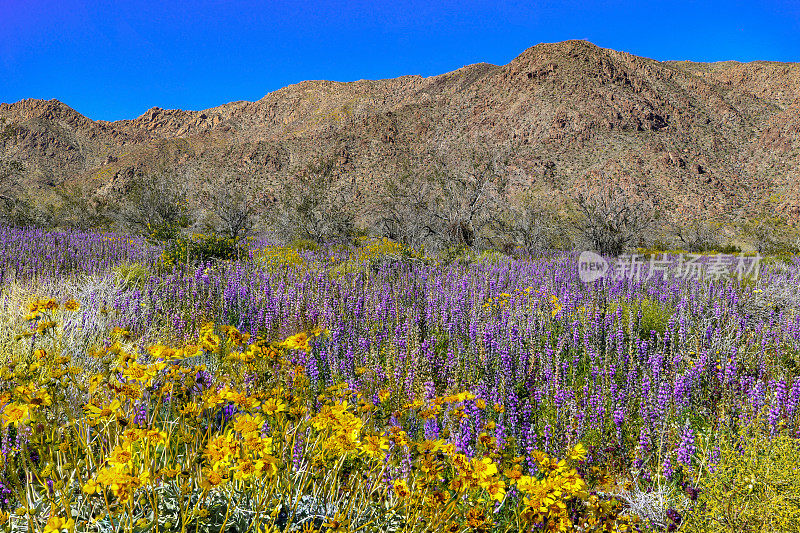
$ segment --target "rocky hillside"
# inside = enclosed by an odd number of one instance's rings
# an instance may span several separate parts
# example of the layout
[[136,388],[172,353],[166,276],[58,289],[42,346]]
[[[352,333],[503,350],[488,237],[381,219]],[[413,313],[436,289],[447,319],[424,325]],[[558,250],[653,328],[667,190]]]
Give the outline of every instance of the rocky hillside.
[[136,119],[114,122],[92,121],[58,101],[29,100],[0,104],[0,164],[22,170],[8,173],[0,192],[42,191],[64,183],[79,183],[99,197],[113,198],[124,194],[125,182],[137,171],[156,167],[233,170],[254,189],[268,196],[307,162],[323,156],[335,157],[336,175],[356,184],[354,202],[366,209],[377,201],[376,192],[408,163],[436,154],[458,153],[459,147],[473,143],[487,144],[513,154],[507,165],[515,187],[548,189],[562,196],[587,185],[617,184],[650,198],[671,218],[723,216],[729,218],[755,216],[762,212],[779,213],[796,222],[800,217],[800,63],[720,63],[660,62],[598,47],[582,40],[533,46],[505,66],[477,64],[434,77],[407,76],[388,80],[348,82],[307,81],[270,93],[255,102],[235,102],[202,111],[166,110],[154,107]]

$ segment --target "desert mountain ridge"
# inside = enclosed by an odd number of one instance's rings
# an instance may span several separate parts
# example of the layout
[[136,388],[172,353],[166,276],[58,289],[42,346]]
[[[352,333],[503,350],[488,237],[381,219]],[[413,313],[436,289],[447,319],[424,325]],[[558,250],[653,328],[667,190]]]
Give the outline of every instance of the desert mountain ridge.
[[652,199],[663,213],[675,220],[693,217],[731,219],[777,213],[794,222],[800,221],[800,63],[658,61],[598,47],[584,40],[534,45],[506,65],[474,64],[446,74],[348,82],[305,81],[275,91],[254,102],[237,101],[200,111],[169,110],[153,107],[134,120],[93,121],[57,100],[28,100],[0,104],[0,169],[7,168],[0,190],[4,194],[43,193],[62,184],[78,184],[94,196],[113,199],[124,195],[126,182],[137,173],[156,168],[193,169],[211,174],[220,169],[236,173],[252,189],[271,196],[306,163],[321,157],[333,157],[337,177],[355,183],[353,202],[367,212],[380,201],[376,192],[411,163],[435,153],[457,157],[461,146],[472,143],[501,148],[510,156],[506,163],[514,188],[566,196],[582,187],[617,185]]

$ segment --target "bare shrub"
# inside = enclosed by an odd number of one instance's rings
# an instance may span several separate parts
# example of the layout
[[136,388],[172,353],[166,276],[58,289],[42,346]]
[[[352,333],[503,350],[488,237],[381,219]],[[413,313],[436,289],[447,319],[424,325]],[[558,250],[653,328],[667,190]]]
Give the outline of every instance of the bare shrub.
[[629,508],[630,513],[640,518],[654,527],[665,529],[671,524],[666,512],[670,509],[679,509],[683,511],[688,508],[688,499],[676,494],[673,489],[665,485],[661,485],[653,489],[647,490],[635,487],[630,490],[624,490],[613,494]]
[[534,254],[553,249],[563,249],[571,247],[571,239],[567,231],[567,225],[565,221],[553,207],[556,203],[552,194],[547,194],[540,191],[527,193],[518,205],[508,205],[504,219],[502,232],[504,237],[509,238],[517,246],[522,247],[528,254]]
[[678,241],[681,247],[690,252],[702,252],[719,249],[723,245],[720,235],[720,224],[712,221],[695,219],[681,224],[676,224],[672,225],[672,233]]
[[321,157],[296,172],[293,179],[287,181],[280,199],[280,208],[271,210],[270,217],[274,227],[285,240],[307,239],[319,244],[331,242],[348,242],[356,235],[355,214],[352,202],[353,195],[352,183],[343,183],[335,173],[335,158]]
[[115,216],[117,222],[126,229],[142,235],[154,236],[158,238],[172,238],[180,228],[186,228],[191,222],[190,211],[188,207],[188,192],[184,177],[179,175],[176,171],[163,170],[155,172],[138,175],[128,184],[124,202]]
[[374,231],[381,236],[391,239],[411,248],[418,249],[437,234],[438,228],[437,221],[433,215],[433,203],[436,196],[436,184],[433,179],[411,168],[406,168],[399,176],[388,182],[386,187],[379,192],[379,200]]
[[258,202],[256,192],[248,185],[248,177],[223,171],[212,177],[207,178],[204,184],[200,203],[210,212],[214,220],[212,224],[223,235],[233,240],[249,236],[253,231],[256,219],[256,209]]
[[627,193],[619,187],[615,187],[591,192],[579,193],[573,202],[574,206],[573,228],[579,241],[602,255],[609,256],[622,254],[629,246],[644,239],[645,231],[651,227],[656,219],[652,204]]

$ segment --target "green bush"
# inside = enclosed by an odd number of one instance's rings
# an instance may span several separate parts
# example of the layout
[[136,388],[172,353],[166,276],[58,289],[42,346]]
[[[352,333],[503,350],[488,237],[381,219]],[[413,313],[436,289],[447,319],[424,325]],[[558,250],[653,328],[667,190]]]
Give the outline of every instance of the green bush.
[[126,290],[137,288],[142,288],[152,275],[149,269],[145,266],[139,263],[123,263],[113,269],[113,273],[115,282]]
[[[642,339],[649,339],[652,330],[663,337],[670,319],[674,313],[674,307],[649,298],[631,301],[621,300],[609,304],[608,313],[613,315],[618,309],[621,311],[620,318],[627,334],[632,334],[629,327],[632,312],[633,313],[635,333]],[[640,310],[641,314],[640,320],[638,317]]]
[[451,246],[438,254],[438,258],[439,262],[444,264],[463,263],[471,263],[473,259],[471,251],[467,246]]
[[200,263],[215,260],[230,260],[247,254],[246,245],[238,240],[216,234],[194,234],[189,237],[178,236],[166,241],[160,264],[167,268],[189,263]]
[[728,244],[723,246],[718,249],[719,253],[724,254],[738,254],[742,252],[742,250],[739,246],[732,244]]
[[500,263],[509,259],[509,256],[502,252],[493,250],[488,250],[483,252],[478,256],[477,261],[480,263],[490,265],[496,265]]
[[287,246],[299,252],[307,252],[305,251],[315,252],[319,251],[320,247],[318,243],[312,240],[308,239],[295,239]]

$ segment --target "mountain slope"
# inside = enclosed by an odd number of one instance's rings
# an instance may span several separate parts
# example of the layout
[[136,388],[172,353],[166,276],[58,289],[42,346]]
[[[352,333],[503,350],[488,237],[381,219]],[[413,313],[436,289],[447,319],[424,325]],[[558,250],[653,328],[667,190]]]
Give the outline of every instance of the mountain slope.
[[357,184],[355,202],[366,211],[378,201],[375,194],[410,161],[424,160],[434,154],[455,157],[465,144],[481,142],[513,152],[509,165],[518,188],[543,187],[565,195],[588,184],[606,185],[612,182],[652,198],[669,218],[754,216],[762,211],[779,212],[796,221],[800,215],[800,70],[799,64],[660,62],[598,47],[581,40],[533,46],[505,66],[477,64],[434,77],[404,76],[397,79],[353,82],[307,81],[272,92],[255,102],[234,102],[202,111],[150,109],[137,119],[113,122],[91,121],[58,101],[25,100],[0,106],[0,159],[22,163],[23,174],[2,184],[4,191],[45,190],[63,182],[84,184],[99,195],[114,197],[123,194],[126,180],[137,170],[155,168],[231,169],[246,177],[251,188],[268,194],[278,190],[303,164],[320,156],[334,156],[337,176]]

